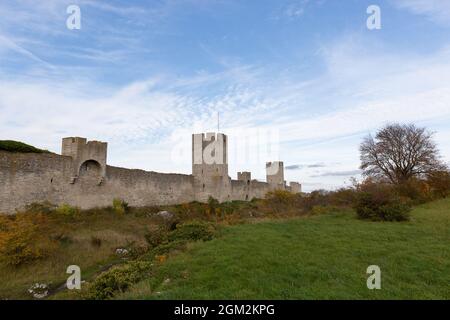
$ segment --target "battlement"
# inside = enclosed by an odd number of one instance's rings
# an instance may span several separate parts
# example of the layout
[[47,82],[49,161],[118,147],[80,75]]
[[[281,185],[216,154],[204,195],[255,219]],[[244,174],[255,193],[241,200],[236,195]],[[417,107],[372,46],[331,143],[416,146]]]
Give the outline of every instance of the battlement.
[[87,172],[97,176],[98,183],[101,184],[106,174],[107,148],[107,144],[108,143],[94,140],[88,142],[86,138],[80,137],[68,137],[62,139],[62,155],[72,157],[74,164],[71,183],[75,183],[80,175]]
[[114,199],[122,199],[132,206],[143,206],[175,204],[197,201],[206,202],[211,196],[221,202],[236,200],[244,201],[264,197],[270,190],[281,189],[296,193],[301,191],[301,184],[292,181],[289,187],[285,185],[283,162],[279,161],[266,163],[267,182],[252,180],[251,172],[245,171],[237,172],[237,180],[232,180],[228,174],[227,150],[228,138],[224,133],[192,134],[192,175],[165,174],[107,166],[107,143],[99,141],[89,141],[83,137],[67,137],[62,139],[61,155],[50,154],[14,153],[0,151],[0,212],[10,213],[33,202],[49,201],[57,205],[66,203],[84,208],[91,208],[111,205]]
[[242,172],[238,172],[237,174],[237,177],[238,181],[243,181],[247,183],[248,184],[250,184],[251,180],[251,172],[247,172],[246,171]]

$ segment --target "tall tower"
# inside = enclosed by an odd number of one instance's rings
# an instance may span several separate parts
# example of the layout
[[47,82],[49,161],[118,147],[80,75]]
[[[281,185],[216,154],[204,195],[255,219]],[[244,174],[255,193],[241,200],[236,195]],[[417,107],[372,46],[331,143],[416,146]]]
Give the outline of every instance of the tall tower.
[[284,170],[284,166],[283,162],[279,161],[274,161],[276,162],[267,162],[266,165],[266,176],[267,182],[273,190],[274,189],[285,189]]
[[227,148],[228,144],[227,135],[220,133],[208,133],[204,134],[192,134],[192,173],[194,177],[194,185],[197,201],[206,201],[210,195],[220,201],[225,201],[230,198],[231,188],[231,183],[228,174],[228,169]]

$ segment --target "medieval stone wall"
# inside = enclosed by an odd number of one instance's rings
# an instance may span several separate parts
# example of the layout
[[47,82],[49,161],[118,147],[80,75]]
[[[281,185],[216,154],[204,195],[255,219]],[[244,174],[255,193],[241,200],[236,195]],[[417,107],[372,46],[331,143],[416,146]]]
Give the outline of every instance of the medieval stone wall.
[[81,137],[64,138],[62,142],[62,155],[30,153],[13,153],[0,151],[0,213],[13,213],[30,203],[48,201],[56,205],[67,204],[85,209],[89,208],[110,206],[115,198],[123,199],[132,206],[143,206],[177,204],[196,200],[205,202],[211,196],[222,202],[234,200],[250,200],[254,198],[263,198],[268,191],[279,188],[296,192],[301,192],[301,185],[295,182],[286,187],[282,162],[268,163],[267,179],[269,183],[251,180],[251,172],[238,172],[238,180],[232,180],[228,175],[227,150],[227,137],[223,134],[193,134],[193,175],[169,174],[114,167],[106,165],[107,153],[107,144],[99,141],[89,141]]
[[0,213],[12,213],[30,203],[48,201],[57,204],[65,203],[83,208],[103,207],[111,205],[114,198],[121,198],[133,206],[140,206],[174,204],[194,201],[193,177],[189,175],[175,174],[168,174],[120,168],[110,166],[106,166],[106,176],[102,183],[98,185],[98,173],[93,171],[81,174],[75,182],[71,183],[72,179],[74,162],[71,157],[50,154],[12,153],[0,151]]

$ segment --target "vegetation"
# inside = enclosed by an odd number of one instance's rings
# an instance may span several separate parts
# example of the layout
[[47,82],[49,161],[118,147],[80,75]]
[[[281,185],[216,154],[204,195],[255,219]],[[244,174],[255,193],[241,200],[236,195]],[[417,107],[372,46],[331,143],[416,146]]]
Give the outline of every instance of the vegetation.
[[419,128],[412,124],[406,125],[394,124],[390,124],[379,130],[376,135],[374,140],[370,135],[366,137],[360,147],[361,159],[361,167],[364,171],[364,175],[388,181],[395,184],[401,184],[413,178],[420,178],[435,171],[447,170],[445,166],[440,160],[438,150],[432,138],[434,134],[427,132],[425,128]]
[[45,150],[39,149],[30,145],[26,144],[25,143],[11,140],[0,140],[0,151],[4,151],[22,153],[49,153],[49,151]]
[[[117,295],[116,299],[449,299],[450,257],[448,247],[450,240],[450,199],[444,199],[418,207],[411,212],[411,221],[402,223],[376,223],[355,219],[352,210],[345,209],[311,217],[231,226],[223,229],[222,236],[211,241],[192,244],[185,252],[172,257],[153,271],[151,276],[141,281],[122,294]],[[366,286],[367,275],[366,270],[369,265],[378,265],[382,271],[381,290],[369,290]]]

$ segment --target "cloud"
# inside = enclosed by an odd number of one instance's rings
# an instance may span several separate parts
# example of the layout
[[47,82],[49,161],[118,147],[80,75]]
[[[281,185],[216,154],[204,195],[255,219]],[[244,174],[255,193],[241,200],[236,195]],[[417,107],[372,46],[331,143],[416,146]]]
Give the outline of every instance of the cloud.
[[290,165],[285,167],[286,170],[299,170],[303,168],[323,168],[327,166],[326,164],[322,163],[316,163],[314,164],[304,164]]
[[349,171],[333,171],[322,173],[317,175],[313,175],[310,177],[343,177],[359,175],[363,172],[360,170],[351,170]]
[[397,7],[401,9],[405,9],[415,14],[419,15],[423,15],[427,17],[431,20],[439,24],[446,26],[450,26],[450,2],[445,0],[391,0],[392,4]]

